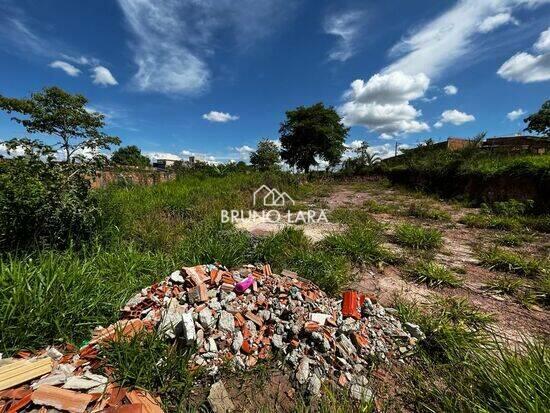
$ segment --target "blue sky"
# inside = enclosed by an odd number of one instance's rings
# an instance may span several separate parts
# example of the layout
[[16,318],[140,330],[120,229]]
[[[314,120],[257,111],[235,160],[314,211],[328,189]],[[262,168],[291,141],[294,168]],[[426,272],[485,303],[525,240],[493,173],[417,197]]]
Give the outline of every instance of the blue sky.
[[[196,155],[205,159],[221,161],[245,159],[261,138],[276,139],[286,110],[320,101],[335,106],[351,129],[347,143],[351,146],[364,139],[383,156],[392,152],[395,143],[412,146],[430,136],[437,140],[452,136],[471,136],[483,130],[492,135],[515,133],[523,128],[524,113],[535,112],[550,95],[550,0],[379,1],[213,0],[16,0],[0,0],[0,93],[9,96],[25,96],[52,84],[88,96],[91,109],[107,115],[107,132],[120,136],[124,144],[136,144],[153,157]],[[23,131],[5,115],[0,115],[0,139],[23,135]]]

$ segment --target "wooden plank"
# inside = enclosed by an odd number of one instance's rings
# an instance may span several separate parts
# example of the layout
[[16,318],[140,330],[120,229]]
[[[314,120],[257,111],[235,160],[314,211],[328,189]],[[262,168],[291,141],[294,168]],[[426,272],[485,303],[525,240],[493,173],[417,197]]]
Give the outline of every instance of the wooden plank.
[[0,367],[0,391],[6,389],[13,387],[48,373],[52,371],[52,360],[48,357],[34,360],[22,360]]

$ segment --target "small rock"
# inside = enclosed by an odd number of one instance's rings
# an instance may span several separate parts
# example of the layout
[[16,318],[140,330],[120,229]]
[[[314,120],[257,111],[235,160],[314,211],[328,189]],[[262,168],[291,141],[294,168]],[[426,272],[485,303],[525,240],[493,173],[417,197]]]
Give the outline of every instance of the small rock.
[[234,411],[235,407],[228,394],[222,381],[218,381],[211,386],[209,394],[207,399],[213,412],[214,413],[228,413]]
[[411,323],[407,321],[404,325],[405,329],[414,337],[420,340],[421,340],[425,338],[425,334],[421,331],[420,327],[416,324]]
[[47,352],[47,355],[54,360],[59,360],[62,356],[63,358],[63,353],[62,353],[54,347],[50,347]]

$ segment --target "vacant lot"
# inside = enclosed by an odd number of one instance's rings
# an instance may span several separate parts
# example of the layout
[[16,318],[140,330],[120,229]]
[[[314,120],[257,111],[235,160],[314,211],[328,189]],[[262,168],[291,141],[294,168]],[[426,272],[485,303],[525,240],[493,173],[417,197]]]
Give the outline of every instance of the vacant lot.
[[[263,176],[259,174],[235,174],[221,177],[192,176],[151,187],[114,187],[98,193],[104,219],[102,235],[86,248],[5,255],[0,264],[0,350],[9,354],[23,348],[40,348],[49,344],[82,343],[95,325],[105,325],[117,319],[119,307],[137,290],[165,277],[172,269],[187,265],[219,261],[230,267],[253,262],[270,262],[275,272],[287,268],[315,281],[326,292],[337,295],[346,287],[376,294],[385,306],[395,308],[403,320],[418,323],[428,336],[408,365],[394,366],[373,362],[371,382],[376,394],[376,406],[380,411],[423,410],[443,411],[476,410],[542,411],[549,407],[550,358],[548,349],[550,277],[549,217],[531,215],[513,202],[475,209],[395,187],[382,180],[361,183],[305,182],[294,176]],[[252,209],[252,192],[263,183],[287,192],[298,201],[292,209],[327,209],[329,225],[262,226],[220,224],[220,209]],[[269,364],[243,376],[234,376],[244,392],[258,392],[253,383],[269,389],[251,406],[275,406],[283,396],[273,388],[289,389]],[[324,399],[315,406],[326,411],[353,411],[362,407],[343,403],[346,397],[326,388]],[[187,385],[188,375],[174,379],[182,392],[170,392],[170,405],[185,406],[191,390],[200,399],[202,392]],[[309,411],[296,395],[293,403],[286,401],[285,410]],[[159,391],[153,371],[144,385],[154,392]],[[149,360],[135,369],[153,369]],[[248,398],[240,397],[244,407]]]

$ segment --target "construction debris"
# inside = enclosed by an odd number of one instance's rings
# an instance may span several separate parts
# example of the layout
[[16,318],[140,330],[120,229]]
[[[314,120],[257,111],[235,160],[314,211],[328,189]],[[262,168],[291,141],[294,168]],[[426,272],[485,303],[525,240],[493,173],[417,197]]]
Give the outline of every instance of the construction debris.
[[289,372],[295,389],[311,396],[318,395],[325,380],[346,388],[354,399],[372,398],[372,393],[366,376],[374,359],[381,361],[399,361],[411,354],[417,341],[425,337],[419,327],[409,323],[403,325],[372,296],[353,291],[345,291],[342,299],[329,297],[314,284],[290,271],[274,274],[269,266],[246,266],[233,272],[220,265],[201,265],[182,269],[172,273],[163,281],[144,289],[133,297],[121,310],[121,320],[111,326],[94,330],[91,341],[80,349],[68,348],[65,353],[51,347],[32,357],[29,352],[21,352],[18,359],[1,360],[0,369],[0,412],[27,411],[42,406],[73,412],[139,411],[161,413],[161,401],[144,391],[118,387],[110,378],[96,373],[101,361],[99,355],[100,345],[145,331],[155,330],[165,338],[197,349],[190,361],[190,369],[202,368],[214,382],[207,399],[213,412],[230,412],[235,408],[220,378],[223,364],[242,371],[254,367],[258,362],[276,357]]

